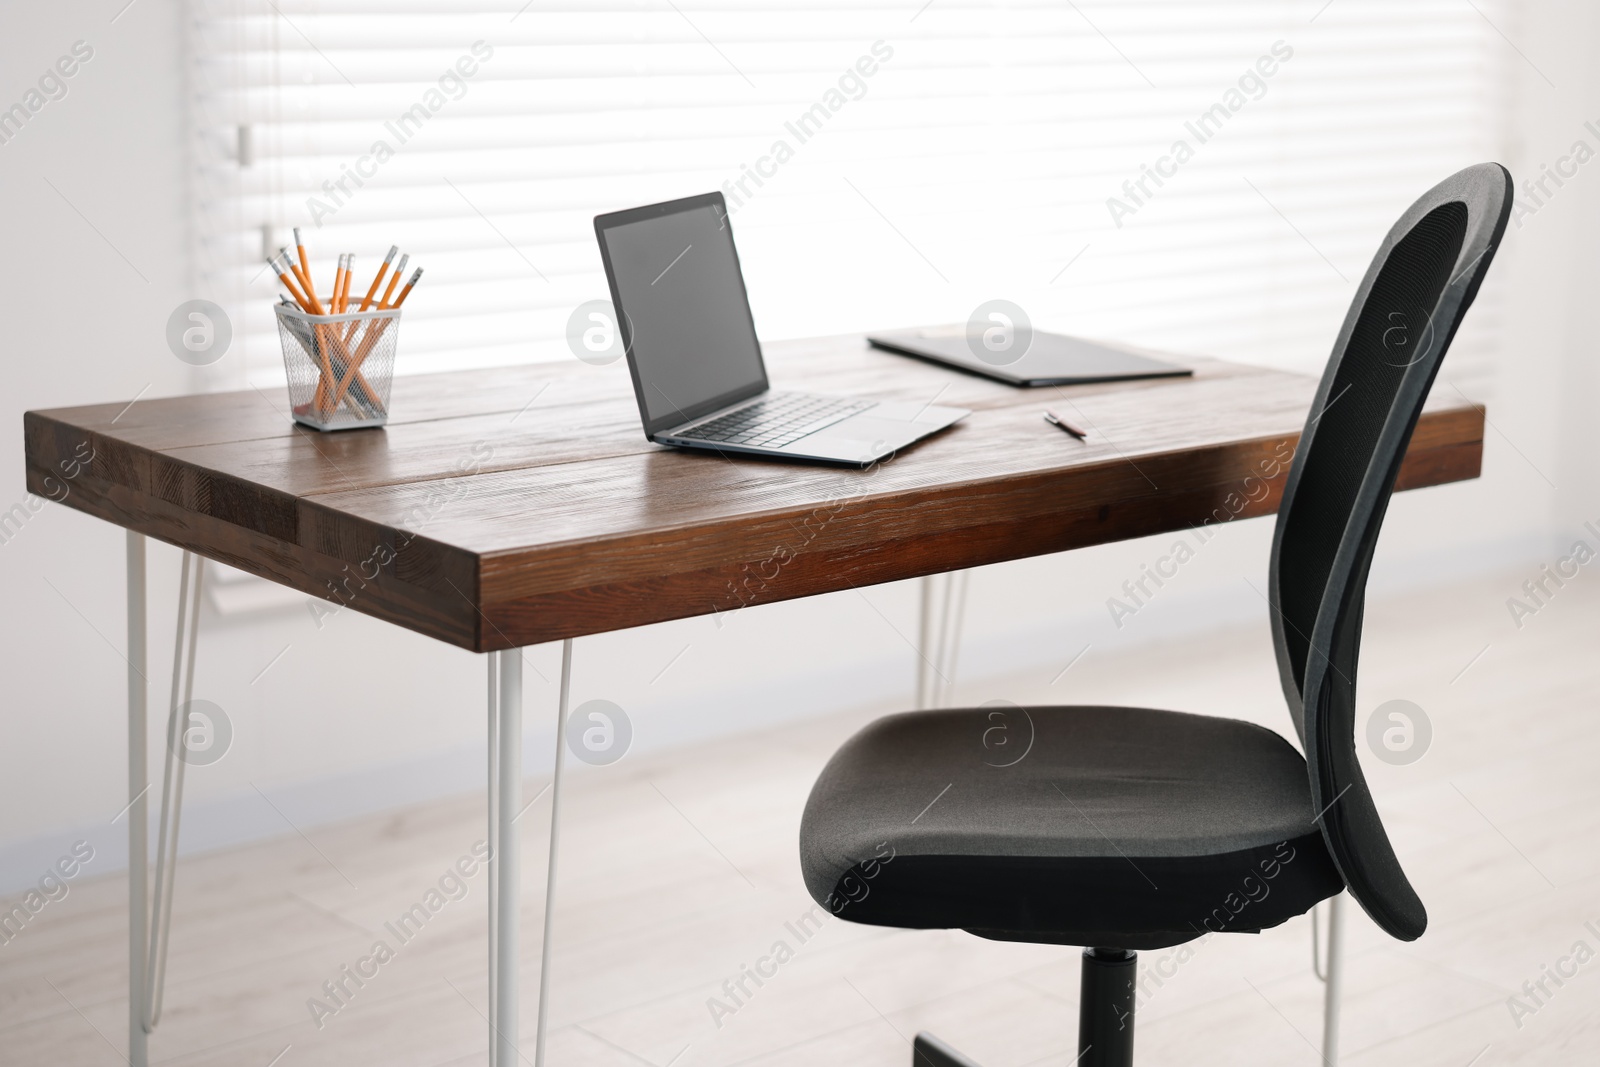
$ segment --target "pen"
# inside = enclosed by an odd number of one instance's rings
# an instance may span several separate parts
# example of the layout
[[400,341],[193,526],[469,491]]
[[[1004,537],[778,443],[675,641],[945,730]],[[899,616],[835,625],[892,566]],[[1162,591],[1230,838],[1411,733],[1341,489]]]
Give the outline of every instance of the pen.
[[1063,417],[1055,411],[1047,409],[1044,414],[1045,421],[1057,426],[1070,435],[1080,440],[1087,439],[1087,432]]

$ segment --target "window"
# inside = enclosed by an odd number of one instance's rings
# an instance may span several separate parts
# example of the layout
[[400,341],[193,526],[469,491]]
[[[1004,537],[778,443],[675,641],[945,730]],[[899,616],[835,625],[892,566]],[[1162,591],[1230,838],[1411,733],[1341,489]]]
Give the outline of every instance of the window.
[[[194,29],[197,262],[203,291],[236,316],[230,388],[282,375],[262,254],[300,225],[326,275],[337,253],[354,250],[363,279],[393,241],[428,269],[402,324],[401,372],[566,357],[566,319],[579,303],[607,295],[590,219],[599,212],[719,188],[728,194],[758,326],[765,339],[963,320],[981,301],[1005,296],[1043,328],[1317,371],[1373,251],[1403,207],[1453,169],[1501,155],[1500,72],[1520,59],[1502,3],[1291,0],[1194,4],[1158,0],[859,4],[853,0],[655,0],[506,4],[464,15],[444,0],[379,3],[196,2]],[[1453,379],[1487,392],[1493,293],[1486,293],[1452,356]]]

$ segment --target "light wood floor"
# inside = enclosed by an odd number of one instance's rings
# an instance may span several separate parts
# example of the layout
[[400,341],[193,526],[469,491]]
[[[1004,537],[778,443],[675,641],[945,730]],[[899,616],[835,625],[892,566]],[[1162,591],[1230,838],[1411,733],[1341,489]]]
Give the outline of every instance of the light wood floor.
[[[709,744],[574,777],[566,798],[548,1059],[552,1067],[907,1065],[909,1035],[928,1027],[990,1067],[1070,1063],[1076,1025],[1077,950],[991,943],[959,932],[897,932],[831,920],[803,946],[784,926],[808,911],[794,845],[803,798],[830,751],[871,715],[864,711]],[[1411,945],[1390,942],[1352,906],[1343,1031],[1346,1064],[1456,1067],[1600,1062],[1600,958],[1586,965],[1517,1026],[1506,1001],[1583,941],[1600,952],[1600,859],[1599,579],[1584,574],[1518,632],[1504,606],[1524,575],[1369,606],[1361,715],[1388,698],[1409,698],[1430,713],[1436,734],[1427,757],[1408,768],[1366,763],[1396,846],[1432,915],[1427,936]],[[289,1067],[361,1063],[441,1067],[485,1063],[485,881],[482,873],[319,1029],[306,1006],[326,981],[367,953],[388,922],[416,903],[481,835],[482,798],[467,797],[184,861],[177,892],[165,1018],[150,1047],[159,1065]],[[1139,1006],[1138,1062],[1145,1065],[1316,1064],[1322,988],[1312,974],[1308,919],[1257,936],[1220,935],[1204,944]],[[124,880],[84,879],[0,951],[0,1064],[90,1066],[122,1063],[126,985]],[[1234,715],[1289,733],[1264,625],[1133,658],[1087,655],[1068,672],[965,687],[963,701],[1116,702]],[[549,803],[543,799],[526,816],[524,1053],[531,1064]],[[706,1001],[780,939],[798,951],[737,1013],[715,1025]],[[1062,665],[1082,643],[1064,638]]]

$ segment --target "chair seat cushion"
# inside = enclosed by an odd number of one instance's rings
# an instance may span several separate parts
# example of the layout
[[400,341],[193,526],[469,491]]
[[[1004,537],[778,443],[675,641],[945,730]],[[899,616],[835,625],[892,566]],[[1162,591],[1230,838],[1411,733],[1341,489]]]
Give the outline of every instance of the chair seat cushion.
[[979,708],[904,713],[877,720],[848,741],[830,760],[812,790],[801,825],[801,862],[808,890],[818,902],[851,921],[909,928],[958,928],[1004,940],[1151,949],[1182,943],[1215,932],[1259,932],[1301,913],[1344,888],[1313,818],[1305,761],[1281,735],[1238,720],[1149,709],[1095,706],[1022,708],[1000,703]]

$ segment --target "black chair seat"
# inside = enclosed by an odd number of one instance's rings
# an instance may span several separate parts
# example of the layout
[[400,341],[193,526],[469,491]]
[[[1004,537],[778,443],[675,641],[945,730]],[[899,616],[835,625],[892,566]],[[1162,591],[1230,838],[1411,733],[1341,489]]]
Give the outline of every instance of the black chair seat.
[[1344,888],[1314,818],[1305,760],[1286,740],[1269,730],[1237,720],[1140,708],[1006,706],[906,713],[877,720],[839,749],[814,785],[801,827],[801,865],[812,896],[851,921],[907,928],[959,928],[994,939],[1137,949],[1165,948],[1215,932],[1254,932],[1280,924]]

